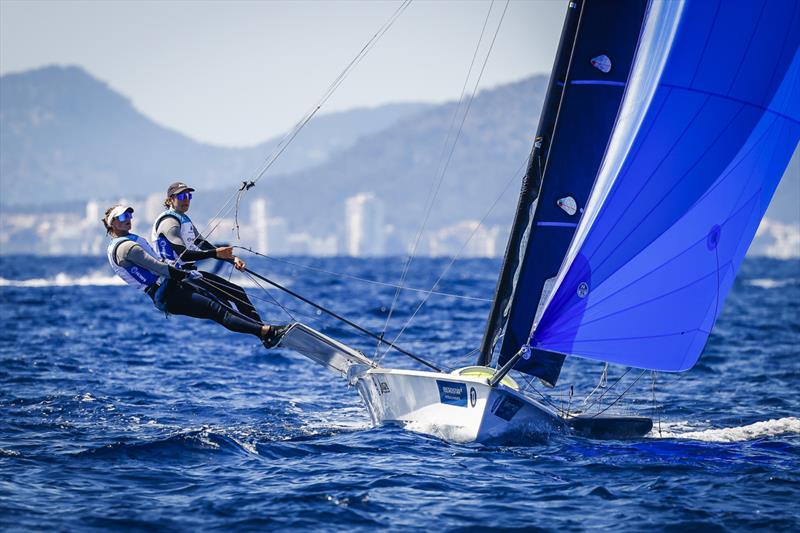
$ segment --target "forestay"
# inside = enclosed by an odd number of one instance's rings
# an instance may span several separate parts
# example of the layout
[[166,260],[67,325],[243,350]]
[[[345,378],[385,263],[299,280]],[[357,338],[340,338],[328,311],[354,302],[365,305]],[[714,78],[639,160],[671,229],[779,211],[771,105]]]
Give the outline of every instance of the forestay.
[[639,90],[626,93],[621,119],[614,132],[596,184],[552,294],[529,342],[537,349],[654,370],[681,371],[691,368],[699,357],[737,271],[800,136],[800,53],[800,3],[790,0],[702,0],[684,2],[653,2],[648,10],[645,32],[648,37],[637,54],[636,65]]

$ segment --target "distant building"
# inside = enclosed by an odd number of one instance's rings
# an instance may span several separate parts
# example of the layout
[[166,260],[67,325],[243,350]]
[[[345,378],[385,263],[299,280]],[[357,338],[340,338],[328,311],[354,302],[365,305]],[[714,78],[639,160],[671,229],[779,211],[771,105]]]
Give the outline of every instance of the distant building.
[[357,257],[383,255],[385,251],[384,208],[383,202],[371,193],[360,193],[347,199],[345,205],[345,223],[346,253],[351,256]]
[[85,207],[85,223],[88,224],[95,223],[99,223],[101,219],[100,211],[100,207],[98,201],[90,200]]
[[305,232],[288,234],[287,243],[287,250],[284,255],[330,256],[337,255],[337,238],[333,235],[320,238],[315,237]]
[[285,219],[278,217],[268,218],[266,227],[267,231],[268,254],[275,256],[286,255],[290,254],[288,241],[289,233],[288,225]]
[[430,252],[432,256],[467,257],[495,257],[499,248],[498,241],[500,229],[497,225],[490,228],[483,227],[477,220],[465,220],[455,224],[441,229],[433,233],[430,237]]
[[101,213],[99,202],[92,200],[85,205],[85,217],[80,226],[80,233],[82,237],[79,241],[78,249],[73,253],[78,253],[82,255],[91,255],[95,256],[103,254],[107,245],[107,241],[101,220],[104,213]]
[[267,202],[264,198],[258,198],[251,203],[250,212],[250,223],[254,236],[254,244],[257,251],[264,254],[268,254],[272,253],[269,240],[269,224]]

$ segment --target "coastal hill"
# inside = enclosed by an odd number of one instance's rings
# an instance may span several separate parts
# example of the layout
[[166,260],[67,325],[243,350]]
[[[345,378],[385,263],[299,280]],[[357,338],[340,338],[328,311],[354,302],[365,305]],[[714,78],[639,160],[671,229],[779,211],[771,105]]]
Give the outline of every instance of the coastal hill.
[[[485,220],[486,225],[506,227],[510,224],[522,175],[535,132],[548,78],[539,74],[520,81],[480,91],[473,100],[440,104],[394,104],[319,115],[305,128],[256,188],[249,192],[243,205],[259,197],[267,199],[270,217],[282,217],[290,229],[319,236],[343,234],[345,199],[361,192],[372,192],[385,206],[384,218],[394,235],[388,253],[401,253],[414,238],[428,212],[427,229],[435,230],[467,220]],[[127,99],[79,67],[50,67],[0,76],[0,207],[4,212],[81,210],[86,200],[126,197],[138,202],[174,179],[183,179],[202,191],[193,213],[201,218],[215,212],[236,185],[258,171],[281,137],[251,147],[231,148],[199,143],[144,116]],[[767,212],[767,221],[752,249],[772,255],[771,244],[782,239],[799,250],[800,229],[800,156],[797,152]]]
[[[230,148],[204,144],[156,123],[136,110],[129,100],[81,68],[53,66],[1,76],[0,82],[0,207],[33,206],[123,195],[134,198],[162,189],[167,182],[179,177],[207,189],[237,182],[256,171],[281,139],[277,138],[252,147]],[[323,162],[332,154],[349,147],[360,137],[385,128],[405,117],[429,108],[429,104],[408,103],[358,109],[320,116],[305,129],[302,136],[283,155],[273,170],[279,173],[294,172]]]

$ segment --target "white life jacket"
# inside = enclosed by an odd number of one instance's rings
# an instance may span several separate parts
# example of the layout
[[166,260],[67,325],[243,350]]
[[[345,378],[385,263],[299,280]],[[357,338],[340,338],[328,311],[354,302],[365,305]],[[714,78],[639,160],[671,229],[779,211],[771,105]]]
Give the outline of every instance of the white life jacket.
[[163,261],[177,268],[181,268],[186,262],[179,260],[179,255],[174,249],[169,240],[158,232],[158,225],[167,217],[172,217],[178,220],[180,224],[180,235],[184,246],[187,250],[198,251],[202,250],[194,243],[198,236],[194,225],[189,217],[172,209],[170,209],[161,213],[156,219],[153,225],[151,236],[151,240],[155,245],[159,258]]
[[147,241],[143,238],[134,234],[128,234],[127,236],[117,237],[110,242],[107,251],[107,256],[110,264],[115,273],[128,284],[142,290],[146,290],[160,279],[159,275],[135,264],[128,267],[123,267],[117,264],[116,259],[116,251],[118,246],[126,241],[132,241],[141,246],[147,254],[151,255],[154,259],[159,260],[158,256]]

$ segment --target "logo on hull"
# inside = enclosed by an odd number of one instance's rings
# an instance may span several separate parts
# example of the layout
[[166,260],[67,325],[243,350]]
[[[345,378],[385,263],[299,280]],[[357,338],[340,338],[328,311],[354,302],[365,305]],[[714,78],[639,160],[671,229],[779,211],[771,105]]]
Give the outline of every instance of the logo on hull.
[[466,384],[462,383],[439,380],[436,380],[440,398],[440,402],[443,404],[458,406],[463,407],[467,407],[467,389]]

